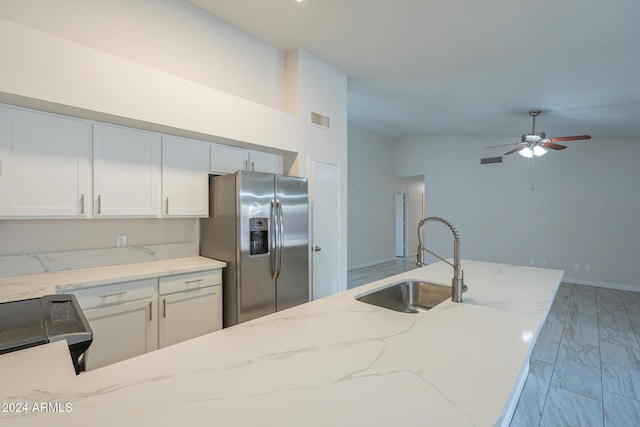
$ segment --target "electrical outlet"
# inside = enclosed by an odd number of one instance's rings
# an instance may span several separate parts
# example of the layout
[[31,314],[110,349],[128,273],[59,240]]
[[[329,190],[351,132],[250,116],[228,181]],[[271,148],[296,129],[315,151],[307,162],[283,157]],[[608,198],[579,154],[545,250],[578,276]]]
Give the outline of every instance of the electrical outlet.
[[540,266],[542,267],[546,267],[547,265],[547,260],[540,260]]
[[591,267],[590,264],[587,263],[583,265],[584,270],[585,272],[589,272],[591,271]]
[[117,235],[116,238],[116,247],[118,248],[122,248],[127,246],[127,236],[125,235]]
[[576,262],[573,264],[573,268],[575,271],[579,271],[580,269],[580,263]]

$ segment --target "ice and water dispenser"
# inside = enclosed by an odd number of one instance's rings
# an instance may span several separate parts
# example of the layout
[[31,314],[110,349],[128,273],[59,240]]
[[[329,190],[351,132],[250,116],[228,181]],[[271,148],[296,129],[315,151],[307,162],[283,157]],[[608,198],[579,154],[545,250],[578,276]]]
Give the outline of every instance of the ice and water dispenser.
[[250,218],[250,255],[267,254],[269,250],[268,241],[269,243],[268,232],[269,218],[257,217],[255,218]]

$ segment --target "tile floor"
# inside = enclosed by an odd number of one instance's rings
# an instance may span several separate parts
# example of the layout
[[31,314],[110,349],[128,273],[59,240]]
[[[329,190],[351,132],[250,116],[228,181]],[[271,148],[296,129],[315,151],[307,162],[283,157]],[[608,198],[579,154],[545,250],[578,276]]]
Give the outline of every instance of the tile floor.
[[[640,293],[562,283],[531,354],[530,363],[530,372],[511,423],[511,427],[600,426],[613,427],[640,426]],[[400,258],[396,260],[348,272],[348,287],[350,288],[415,268],[415,258]]]
[[413,269],[417,268],[416,263],[418,259],[414,256],[412,257],[403,258],[399,257],[394,260],[370,266],[348,271],[348,289],[349,289],[394,275]]

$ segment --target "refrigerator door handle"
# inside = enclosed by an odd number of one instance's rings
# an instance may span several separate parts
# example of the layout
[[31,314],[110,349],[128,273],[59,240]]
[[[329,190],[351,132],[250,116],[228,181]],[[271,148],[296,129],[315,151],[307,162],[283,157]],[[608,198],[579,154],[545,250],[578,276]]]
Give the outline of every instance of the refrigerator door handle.
[[279,222],[278,239],[279,237],[278,252],[279,252],[277,270],[277,277],[279,277],[282,271],[282,265],[284,242],[284,233],[283,214],[282,205],[280,200],[278,198],[277,203]]
[[278,256],[277,247],[277,221],[276,200],[272,198],[271,202],[270,219],[270,249],[271,271],[272,278],[274,281],[277,277],[277,260]]

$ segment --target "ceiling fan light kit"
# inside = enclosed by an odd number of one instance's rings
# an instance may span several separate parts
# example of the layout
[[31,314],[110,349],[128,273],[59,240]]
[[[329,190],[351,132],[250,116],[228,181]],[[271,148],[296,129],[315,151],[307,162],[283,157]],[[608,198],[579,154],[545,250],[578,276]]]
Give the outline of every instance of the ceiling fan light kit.
[[562,137],[548,138],[544,132],[536,132],[535,125],[536,117],[542,112],[539,110],[530,110],[529,113],[533,121],[532,132],[522,135],[521,141],[516,148],[512,149],[503,155],[508,155],[517,152],[522,156],[526,158],[540,157],[549,151],[546,149],[558,150],[562,150],[566,148],[566,146],[554,143],[556,142],[560,142],[576,140],[586,140],[591,139],[591,135],[582,135]]
[[534,148],[528,147],[528,146],[519,151],[518,154],[526,158],[539,157],[547,153],[548,151],[541,146],[540,145],[536,145],[532,147]]

